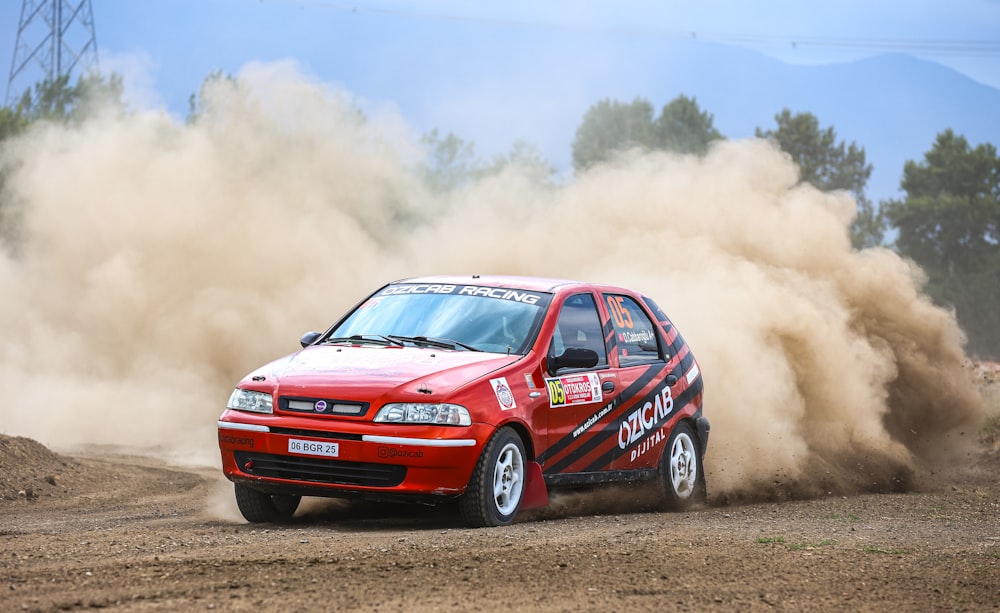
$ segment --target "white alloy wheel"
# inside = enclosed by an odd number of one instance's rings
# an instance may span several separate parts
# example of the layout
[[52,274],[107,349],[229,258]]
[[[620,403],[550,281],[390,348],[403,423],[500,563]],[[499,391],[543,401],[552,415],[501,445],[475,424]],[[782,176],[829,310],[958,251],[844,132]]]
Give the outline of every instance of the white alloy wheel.
[[686,432],[680,432],[671,444],[669,465],[671,482],[674,491],[679,498],[688,498],[693,495],[697,479],[697,472],[696,448],[693,441]]
[[493,487],[494,500],[499,513],[504,516],[512,514],[520,504],[524,482],[525,470],[524,459],[520,449],[514,442],[509,442],[500,450],[494,470]]
[[685,510],[691,508],[695,503],[703,501],[705,497],[705,486],[703,470],[698,443],[693,430],[687,422],[681,422],[674,427],[661,456],[659,471],[659,481],[663,492],[666,508],[673,510]]
[[484,447],[464,494],[459,500],[459,507],[466,524],[472,527],[492,527],[508,525],[514,522],[519,509],[525,489],[528,463],[523,441],[512,427],[502,427],[490,439]]

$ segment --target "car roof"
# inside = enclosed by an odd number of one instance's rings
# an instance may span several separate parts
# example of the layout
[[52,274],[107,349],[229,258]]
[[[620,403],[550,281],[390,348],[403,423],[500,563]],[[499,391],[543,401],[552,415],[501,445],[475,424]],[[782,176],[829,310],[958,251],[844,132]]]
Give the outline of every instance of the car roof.
[[555,292],[560,289],[578,287],[592,288],[594,284],[571,280],[561,279],[507,275],[440,275],[401,279],[393,283],[449,284],[454,285],[471,285],[548,292]]

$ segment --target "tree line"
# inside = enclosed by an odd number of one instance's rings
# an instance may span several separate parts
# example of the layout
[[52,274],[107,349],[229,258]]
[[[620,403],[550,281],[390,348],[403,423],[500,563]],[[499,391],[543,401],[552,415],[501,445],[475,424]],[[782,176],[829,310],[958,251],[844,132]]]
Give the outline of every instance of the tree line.
[[[944,128],[919,160],[908,160],[902,169],[901,198],[872,203],[864,192],[873,167],[866,160],[865,147],[839,140],[833,126],[822,127],[814,114],[783,109],[774,116],[775,126],[755,129],[756,137],[771,140],[792,158],[799,168],[799,180],[823,191],[846,190],[857,200],[858,214],[849,231],[855,248],[887,247],[916,262],[927,274],[926,292],[937,303],[954,310],[969,339],[968,348],[971,354],[1000,360],[1000,158],[993,143],[971,146],[964,136]],[[704,156],[713,142],[726,138],[714,127],[714,116],[700,108],[695,98],[681,95],[663,106],[658,115],[650,102],[640,96],[629,102],[607,99],[596,102],[583,115],[572,143],[572,165],[577,173],[612,159],[621,152],[635,148]],[[428,187],[438,192],[450,192],[513,166],[529,172],[541,184],[555,185],[556,168],[530,142],[516,141],[509,152],[485,160],[476,155],[474,143],[433,129],[422,138],[429,155],[420,172]],[[125,112],[121,77],[83,76],[73,85],[66,76],[37,84],[11,106],[0,108],[0,144],[40,121],[79,122],[98,104]],[[3,188],[6,169],[0,166],[0,233],[9,234],[12,221],[5,217],[7,195]],[[201,112],[203,88],[191,97],[188,122],[197,121]],[[205,80],[233,78],[215,72]]]
[[[883,201],[876,207],[864,192],[873,167],[867,162],[864,147],[839,140],[833,127],[821,127],[816,115],[782,109],[775,117],[775,127],[755,130],[756,137],[771,140],[793,159],[799,169],[799,180],[823,191],[846,190],[857,200],[858,214],[849,231],[855,248],[886,247],[915,262],[927,273],[926,293],[938,304],[953,309],[968,338],[968,349],[973,355],[1000,359],[1000,158],[993,143],[972,147],[965,137],[947,129],[939,133],[921,160],[909,160],[904,165],[901,182],[902,198]],[[713,127],[714,116],[700,109],[695,99],[682,95],[665,105],[656,117],[652,104],[640,97],[629,103],[606,99],[590,107],[577,130],[572,147],[574,169],[581,170],[607,160],[623,150],[637,147],[703,156],[712,142],[725,138]]]

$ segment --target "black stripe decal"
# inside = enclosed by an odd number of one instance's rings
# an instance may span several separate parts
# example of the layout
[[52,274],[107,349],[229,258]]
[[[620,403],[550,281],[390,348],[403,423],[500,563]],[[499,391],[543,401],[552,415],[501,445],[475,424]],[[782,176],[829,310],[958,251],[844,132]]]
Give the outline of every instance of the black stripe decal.
[[[665,417],[662,423],[657,424],[644,436],[623,450],[617,445],[586,467],[583,472],[597,471],[602,467],[610,465],[617,458],[628,453],[630,448],[639,444],[652,433],[657,431],[662,425],[670,420],[681,409],[687,406],[702,390],[703,386],[701,376],[673,401],[675,410]],[[642,405],[658,394],[660,390],[655,390],[642,399]],[[617,435],[623,419],[619,419],[613,434]]]
[[[546,467],[547,472],[559,472],[601,444],[608,438],[607,427],[602,431],[600,431],[578,447],[551,467]],[[666,364],[660,363],[651,365],[642,375],[619,395],[618,403],[626,402],[651,381],[663,373]],[[569,433],[550,447],[540,456],[539,462],[544,464],[545,458],[556,455],[571,444],[576,439]]]
[[604,332],[605,343],[609,354],[613,354],[617,352],[617,336],[610,320],[605,323],[603,332]]

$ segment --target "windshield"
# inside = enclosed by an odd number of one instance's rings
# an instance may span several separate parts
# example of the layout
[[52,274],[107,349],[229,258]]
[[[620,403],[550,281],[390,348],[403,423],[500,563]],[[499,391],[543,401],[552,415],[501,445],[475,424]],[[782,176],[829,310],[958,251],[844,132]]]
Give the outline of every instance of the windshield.
[[369,338],[375,335],[421,345],[474,349],[488,352],[524,354],[533,343],[541,317],[551,298],[550,294],[522,290],[462,285],[414,284],[394,284],[384,288],[371,297],[326,335],[326,339],[347,339],[353,336]]

